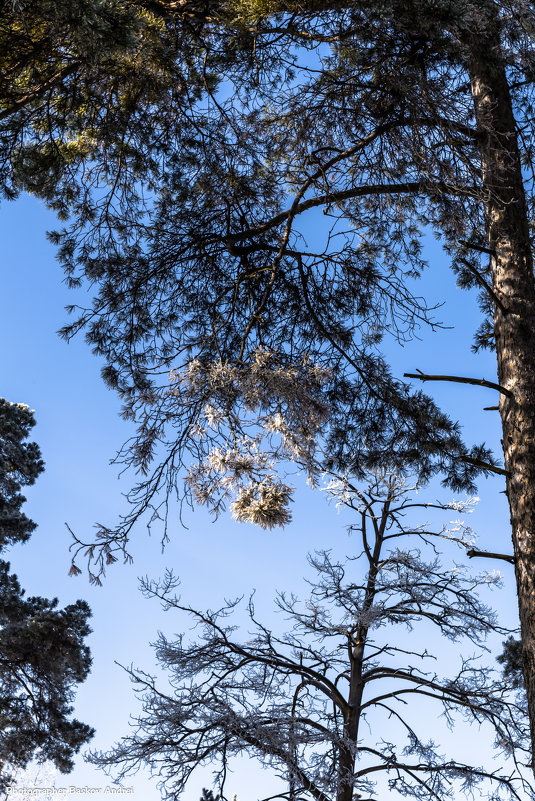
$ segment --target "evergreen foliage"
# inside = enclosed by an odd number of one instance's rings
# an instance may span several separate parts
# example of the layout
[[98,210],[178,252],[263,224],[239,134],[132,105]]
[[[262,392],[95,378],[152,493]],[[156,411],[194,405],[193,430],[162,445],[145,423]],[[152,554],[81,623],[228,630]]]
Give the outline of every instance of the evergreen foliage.
[[[517,77],[533,69],[525,32],[531,12],[520,3],[517,17],[494,4],[414,3],[353,4],[335,11],[304,5],[250,17],[209,5],[193,26],[198,9],[165,3],[166,13],[158,17],[168,57],[177,73],[166,94],[151,96],[149,126],[141,83],[126,120],[114,102],[92,153],[74,153],[71,167],[51,182],[50,194],[70,208],[75,220],[70,230],[52,235],[72,284],[89,281],[96,298],[64,331],[66,338],[83,329],[94,351],[105,358],[104,379],[122,395],[125,415],[138,423],[138,436],[119,457],[146,476],[131,492],[132,512],[118,527],[100,529],[101,567],[114,549],[126,549],[129,532],[140,514],[166,517],[166,495],[182,494],[183,478],[192,463],[202,464],[213,450],[242,439],[251,417],[243,393],[229,382],[189,382],[191,366],[199,363],[210,377],[221,363],[252,374],[259,350],[272,354],[280,369],[303,371],[306,361],[330,374],[317,393],[328,414],[320,430],[326,468],[350,469],[362,477],[367,469],[394,468],[418,473],[423,481],[439,473],[451,488],[472,490],[478,473],[503,472],[485,444],[464,443],[458,426],[429,397],[394,374],[381,354],[381,340],[404,340],[438,325],[435,313],[418,294],[415,280],[427,267],[421,251],[421,235],[432,226],[450,254],[460,285],[480,290],[486,333],[478,334],[480,344],[492,343],[487,331],[490,310],[484,201],[488,194],[481,177],[481,156],[467,71],[468,37],[492,29],[492,9],[497,10],[523,138],[521,145],[528,159],[532,132],[530,83]],[[204,424],[205,408],[222,409],[234,432]],[[37,163],[28,172],[43,175]]]
[[[61,609],[57,609],[58,601],[37,597],[26,598],[16,575],[9,573],[9,562],[0,560],[0,790],[6,789],[15,770],[26,767],[32,759],[52,761],[61,772],[69,772],[73,766],[73,755],[94,735],[91,727],[72,718],[73,687],[87,678],[91,663],[89,648],[83,643],[90,631],[87,621],[91,613],[87,604],[80,600]],[[36,525],[20,511],[25,498],[20,495],[21,486],[31,484],[44,468],[38,445],[25,441],[35,422],[32,412],[24,404],[13,404],[0,399],[0,500],[1,506],[0,549],[4,550],[8,544],[26,541]]]
[[220,796],[214,796],[213,792],[212,791],[205,788],[203,788],[202,793],[202,795],[200,801],[218,801],[219,797]]
[[12,404],[0,397],[0,550],[4,550],[7,545],[19,542],[26,542],[36,525],[20,510],[26,499],[20,493],[21,487],[33,483],[44,467],[38,446],[33,442],[25,442],[31,429],[35,423],[33,414],[25,404]]
[[520,640],[511,636],[503,644],[504,648],[502,653],[497,657],[497,661],[503,665],[503,673],[505,678],[510,681],[512,687],[517,688],[525,688],[522,663],[522,644]]
[[[0,189],[6,197],[13,199],[22,188],[41,194],[62,215],[67,214],[76,193],[70,184],[80,160],[103,156],[93,188],[106,183],[109,175],[106,163],[109,157],[112,172],[117,159],[134,157],[137,150],[146,148],[149,140],[149,109],[154,105],[165,105],[169,94],[179,91],[181,78],[169,53],[162,3],[121,2],[113,0],[2,0],[0,19]],[[57,193],[57,187],[63,181],[63,192]]]
[[40,597],[25,597],[16,576],[9,573],[9,563],[0,560],[0,761],[1,769],[0,784],[5,787],[12,769],[25,766],[35,757],[40,761],[51,760],[61,772],[69,772],[73,766],[73,756],[94,735],[91,727],[72,718],[73,686],[84,681],[89,672],[91,663],[88,647],[83,643],[90,631],[87,621],[90,614],[89,606],[81,600],[62,609],[57,609],[57,599],[50,600]]
[[[138,434],[118,457],[144,476],[131,492],[132,510],[118,526],[100,528],[97,543],[77,543],[102,571],[127,546],[130,530],[141,515],[167,522],[169,498],[203,499],[218,513],[229,500],[237,517],[267,526],[287,523],[291,490],[276,467],[309,426],[327,469],[348,470],[358,478],[371,468],[416,472],[424,482],[438,473],[451,488],[471,490],[479,473],[505,475],[510,506],[528,699],[535,750],[535,290],[533,279],[535,12],[528,0],[352,0],[348,3],[237,0],[204,2],[79,0],[70,12],[64,2],[19,3],[22,23],[6,2],[3,65],[15,89],[3,89],[0,143],[7,195],[24,186],[44,198],[73,225],[52,235],[72,285],[87,281],[95,290],[92,308],[78,309],[65,337],[84,329],[91,347],[107,361],[103,377],[124,399],[124,415],[138,424]],[[394,374],[381,352],[381,341],[404,341],[439,324],[413,282],[427,267],[422,256],[422,235],[431,229],[444,245],[459,286],[478,291],[482,315],[473,347],[496,349],[504,463],[502,468],[484,443],[464,443],[458,426],[429,397]],[[297,387],[311,366],[327,378],[310,393],[290,399],[281,379],[293,371]],[[275,365],[262,372],[257,398],[246,392],[261,352]],[[267,433],[285,441],[259,452]],[[234,453],[244,445],[251,459],[244,467]],[[21,44],[22,59],[12,58],[12,43]],[[51,44],[49,61],[40,54],[43,43]],[[317,408],[326,410],[321,427],[317,428]]]

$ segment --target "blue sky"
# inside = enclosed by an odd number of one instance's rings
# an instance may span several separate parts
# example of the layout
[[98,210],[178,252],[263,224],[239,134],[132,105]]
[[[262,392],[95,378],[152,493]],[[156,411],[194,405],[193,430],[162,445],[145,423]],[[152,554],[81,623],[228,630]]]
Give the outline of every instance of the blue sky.
[[[224,597],[235,597],[257,588],[259,607],[268,610],[275,589],[300,589],[307,551],[323,547],[347,548],[344,521],[319,493],[300,487],[294,507],[294,522],[284,531],[265,532],[232,522],[228,516],[214,523],[202,511],[186,515],[187,530],[174,520],[171,542],[162,555],[156,531],[150,538],[141,526],[136,532],[132,546],[134,566],[118,564],[112,568],[102,588],[91,587],[84,576],[68,579],[70,538],[65,522],[82,537],[90,538],[94,522],[112,522],[123,507],[121,493],[127,486],[108,462],[127,435],[125,424],[118,419],[119,401],[100,381],[99,363],[81,339],[66,345],[55,332],[68,318],[63,306],[76,301],[76,294],[66,288],[44,231],[57,225],[53,216],[35,199],[24,197],[14,203],[4,203],[0,209],[3,291],[0,304],[2,395],[12,402],[24,402],[37,411],[34,437],[42,449],[47,469],[28,493],[27,512],[39,525],[30,542],[12,549],[7,555],[28,594],[57,596],[61,605],[84,597],[93,609],[91,646],[94,660],[91,678],[78,690],[75,715],[98,729],[93,747],[106,748],[127,729],[128,714],[135,708],[130,687],[116,661],[151,669],[155,664],[149,644],[160,627],[168,633],[179,631],[184,622],[162,616],[156,603],[143,599],[138,592],[138,575],[156,578],[169,566],[182,578],[184,599],[197,607],[219,606]],[[462,374],[495,379],[493,354],[473,356],[469,350],[471,334],[476,327],[473,297],[455,290],[438,245],[431,241],[428,249],[434,263],[422,283],[422,293],[445,304],[438,317],[456,327],[402,348],[387,345],[398,375],[418,368],[426,372]],[[495,392],[443,383],[429,388],[454,417],[460,417],[473,441],[483,440],[499,449],[497,415],[481,409],[496,402]],[[480,534],[481,548],[511,552],[508,516],[500,478],[481,482],[481,502],[470,522]],[[104,787],[108,780],[80,759],[73,775],[58,778],[58,785]],[[256,798],[257,773],[243,763],[228,787],[242,801]],[[510,567],[503,566],[506,587],[493,597],[504,622],[515,625],[515,599]],[[159,798],[154,786],[146,777],[134,777],[135,799]],[[210,785],[209,769],[193,782],[185,799],[197,801],[202,786]],[[430,496],[452,496],[432,487]],[[91,798],[108,798],[102,794],[92,794]]]

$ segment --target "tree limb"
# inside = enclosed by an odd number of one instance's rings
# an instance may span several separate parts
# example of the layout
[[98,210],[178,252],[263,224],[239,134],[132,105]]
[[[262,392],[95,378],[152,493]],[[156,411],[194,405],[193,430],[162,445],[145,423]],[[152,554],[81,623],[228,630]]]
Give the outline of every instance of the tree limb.
[[496,254],[495,250],[475,243],[464,240],[459,240],[460,244],[470,249],[476,250],[480,252],[495,256]]
[[498,559],[506,561],[512,564],[516,563],[515,562],[515,557],[511,555],[483,551],[475,549],[471,549],[466,551],[468,558],[478,557],[482,557]]
[[494,389],[499,392],[510,398],[514,397],[512,392],[499,384],[483,379],[478,379],[469,377],[445,375],[429,375],[419,371],[416,373],[404,373],[404,377],[412,378],[420,380],[423,382],[428,381],[441,381],[470,384]]
[[501,475],[506,476],[510,476],[511,472],[487,462],[467,456],[462,456],[460,460],[479,468],[488,471]]
[[475,196],[475,190],[469,186],[463,187],[447,184],[441,181],[433,182],[429,180],[422,180],[387,184],[364,185],[337,192],[332,192],[307,199],[287,210],[276,215],[264,223],[253,228],[234,233],[229,239],[235,242],[246,238],[255,236],[276,227],[285,221],[291,215],[295,216],[314,207],[332,205],[356,198],[377,195],[394,195],[429,191],[430,187],[445,194],[450,194],[470,196]]
[[501,309],[502,313],[507,314],[508,310],[507,308],[496,294],[492,287],[474,267],[470,263],[467,259],[461,257],[459,260],[469,271],[475,278],[479,284],[488,294],[496,305]]

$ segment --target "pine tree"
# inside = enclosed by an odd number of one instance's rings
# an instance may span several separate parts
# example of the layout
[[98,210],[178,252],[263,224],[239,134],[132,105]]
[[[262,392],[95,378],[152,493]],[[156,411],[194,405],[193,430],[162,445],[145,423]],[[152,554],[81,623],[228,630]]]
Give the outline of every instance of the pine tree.
[[[125,415],[139,422],[139,436],[124,460],[150,475],[132,491],[133,511],[117,529],[100,532],[105,562],[114,548],[125,549],[132,524],[143,511],[158,517],[166,503],[157,494],[176,490],[188,468],[191,488],[211,503],[205,479],[215,447],[223,461],[239,464],[218,414],[232,420],[234,441],[241,441],[251,420],[248,398],[262,424],[287,426],[287,444],[306,416],[283,388],[276,386],[268,413],[247,389],[263,352],[300,382],[309,363],[331,377],[312,393],[326,414],[320,430],[326,465],[362,474],[366,469],[390,466],[418,472],[424,481],[439,472],[452,488],[471,488],[479,472],[503,474],[510,506],[528,703],[535,744],[535,298],[532,255],[534,106],[533,6],[525,1],[418,0],[324,5],[260,0],[177,4],[165,1],[127,6],[148,13],[156,35],[135,39],[150,44],[141,60],[154,80],[137,79],[122,56],[106,73],[106,59],[86,62],[99,65],[80,82],[61,84],[61,91],[42,104],[43,74],[21,117],[7,98],[9,125],[3,147],[9,180],[43,194],[61,213],[74,215],[73,228],[54,237],[72,283],[85,279],[95,286],[95,302],[66,332],[67,337],[84,326],[91,345],[106,359],[105,378],[125,399]],[[410,338],[418,327],[433,328],[433,312],[409,287],[424,268],[420,236],[430,228],[443,240],[460,286],[479,291],[483,316],[474,346],[495,348],[498,377],[478,381],[471,377],[413,374],[414,379],[476,382],[498,391],[505,463],[501,467],[483,444],[465,444],[456,425],[426,396],[394,376],[378,350],[382,337]],[[257,463],[240,472],[252,477],[249,489],[236,479],[242,516],[254,509],[267,525],[266,497],[279,499],[279,522],[284,522],[288,496],[284,484]],[[307,246],[308,224],[315,210],[325,212]],[[151,474],[151,462],[161,445],[168,450]],[[259,395],[266,397],[269,373],[264,371]]]
[[0,397],[0,549],[4,550],[7,545],[28,540],[36,525],[20,510],[26,499],[20,493],[22,485],[31,485],[44,468],[39,449],[35,443],[25,441],[35,422],[33,414],[25,404],[12,404]]
[[[60,215],[66,214],[77,193],[74,184],[68,182],[81,160],[95,157],[106,147],[117,157],[122,150],[124,157],[148,143],[149,109],[156,104],[165,105],[173,84],[176,92],[181,77],[169,53],[169,44],[166,39],[165,2],[122,2],[118,0],[0,0],[0,193],[13,199],[22,188],[38,193],[47,199]],[[101,165],[100,180],[106,180],[106,168]],[[55,190],[61,181],[65,183],[62,194]]]
[[25,767],[34,757],[40,761],[49,760],[62,772],[69,772],[73,766],[73,757],[91,738],[94,732],[90,726],[72,718],[73,685],[83,682],[89,673],[91,662],[88,647],[83,643],[90,631],[87,620],[91,612],[84,600],[68,605],[63,609],[57,609],[57,599],[50,600],[40,597],[25,598],[16,576],[9,573],[9,563],[0,560],[0,786],[5,787],[14,768]]
[[[9,562],[0,560],[0,790],[6,789],[15,770],[26,767],[32,759],[52,761],[61,772],[67,772],[73,768],[73,756],[94,735],[91,727],[72,718],[73,686],[83,681],[89,673],[91,662],[89,648],[83,643],[90,631],[87,621],[91,614],[87,603],[80,600],[59,610],[57,599],[50,600],[40,597],[26,597],[16,575],[9,573]],[[26,541],[36,526],[20,511],[25,498],[19,494],[22,486],[32,484],[44,467],[37,444],[25,441],[34,422],[33,413],[24,404],[12,404],[0,398],[0,546],[3,551],[10,543]]]

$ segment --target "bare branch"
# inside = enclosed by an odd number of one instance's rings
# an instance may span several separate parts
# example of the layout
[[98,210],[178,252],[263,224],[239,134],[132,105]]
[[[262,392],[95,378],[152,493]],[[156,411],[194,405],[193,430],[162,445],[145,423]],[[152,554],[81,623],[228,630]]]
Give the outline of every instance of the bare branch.
[[467,384],[484,387],[496,390],[509,398],[515,397],[512,392],[506,388],[496,383],[483,379],[478,379],[469,377],[445,375],[430,375],[418,370],[418,373],[404,373],[404,377],[417,379],[423,382],[430,381],[441,381]]
[[507,561],[511,564],[515,565],[515,557],[511,555],[504,554],[479,550],[475,549],[470,549],[466,551],[468,558],[478,557],[482,557],[495,559]]

